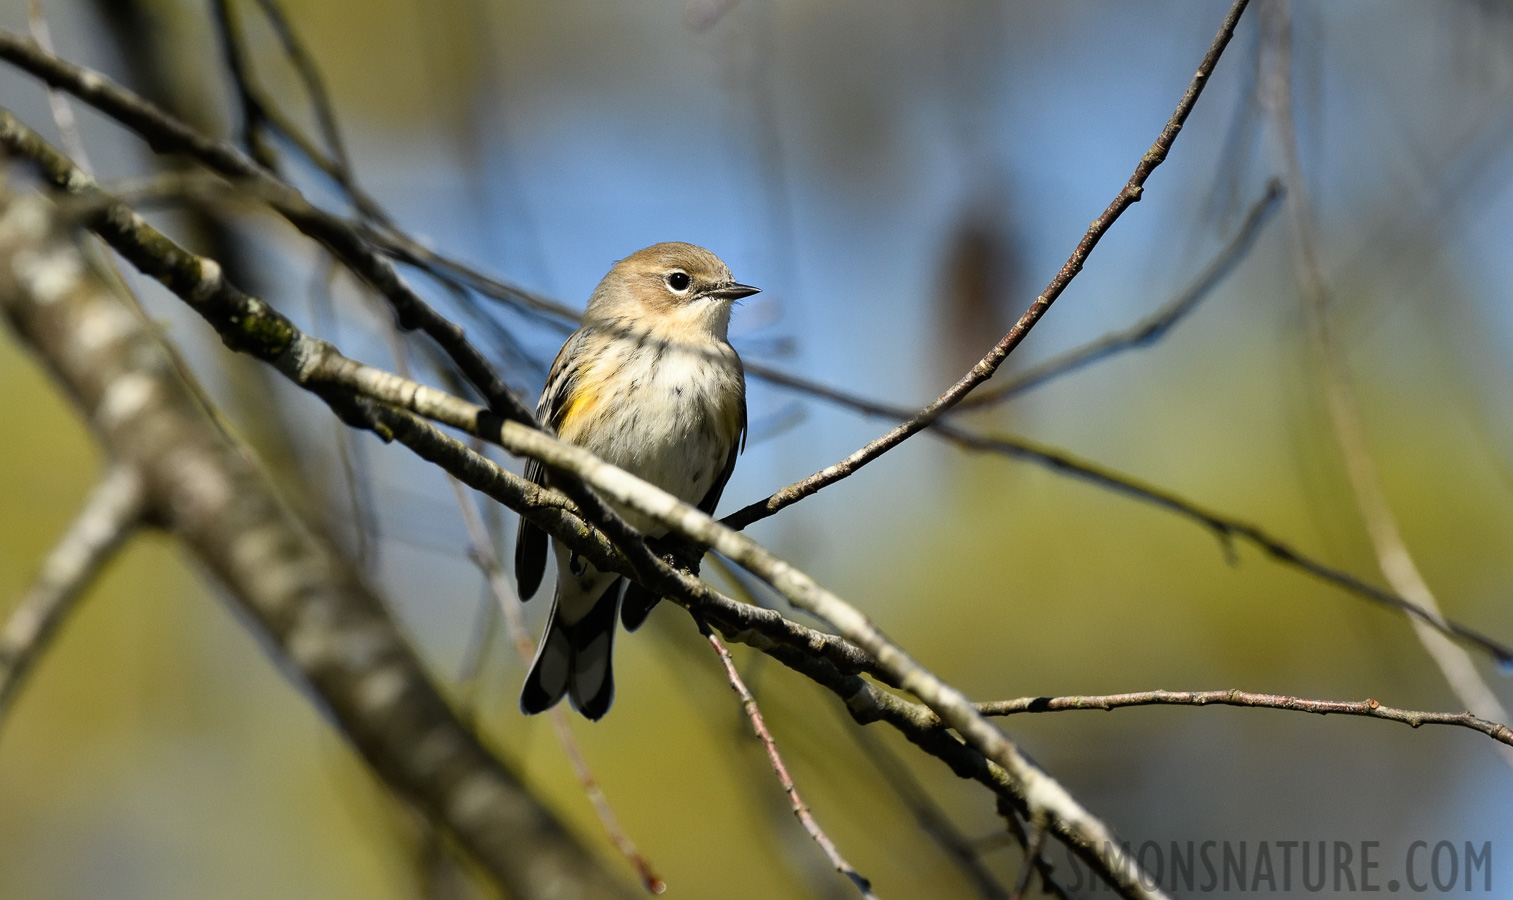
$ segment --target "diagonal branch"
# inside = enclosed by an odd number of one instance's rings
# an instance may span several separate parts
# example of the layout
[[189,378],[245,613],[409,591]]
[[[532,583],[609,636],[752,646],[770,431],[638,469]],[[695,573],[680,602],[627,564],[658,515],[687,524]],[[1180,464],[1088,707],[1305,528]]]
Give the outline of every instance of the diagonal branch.
[[877,900],[869,880],[860,874],[839,852],[834,843],[818,824],[806,802],[802,799],[760,711],[755,699],[736,668],[728,650],[715,634],[705,625],[701,630],[719,658],[731,687],[740,699],[744,712],[750,720],[754,734],[762,744],[772,767],[789,799],[794,814],[811,838],[821,849],[834,867],[852,883],[866,900]]
[[[997,404],[1044,385],[1053,380],[1123,352],[1143,347],[1159,340],[1191,313],[1244,259],[1280,205],[1282,190],[1279,182],[1272,182],[1263,196],[1248,211],[1240,229],[1190,284],[1141,321],[1104,335],[1008,377],[1005,383],[997,387],[978,390],[957,404],[956,412]],[[876,402],[787,372],[759,364],[746,363],[747,375],[868,415],[906,421],[917,411],[906,407]],[[949,438],[958,433],[938,420],[930,426],[932,434]]]
[[1238,231],[1230,241],[1188,286],[1144,320],[1053,357],[1010,376],[1006,382],[998,387],[980,390],[957,405],[958,410],[975,409],[1000,403],[1119,353],[1147,346],[1159,340],[1189,314],[1229,275],[1255,244],[1261,232],[1280,206],[1284,191],[1279,181],[1269,182],[1263,197],[1251,207]]
[[1129,206],[1140,199],[1146,179],[1165,159],[1234,32],[1248,0],[1235,0],[1172,116],[1151,148],[1143,156],[1131,177],[1102,214],[1094,220],[1062,268],[1006,335],[967,373],[938,398],[904,422],[842,460],[726,517],[731,527],[742,529],[852,474],[922,430],[966,398],[971,391],[991,377],[1077,275],[1101,239]]
[[1,727],[29,672],[50,645],[51,640],[101,568],[129,538],[140,523],[144,510],[141,479],[128,465],[113,466],[88,497],[84,508],[45,560],[31,588],[11,612],[0,633],[0,723]]

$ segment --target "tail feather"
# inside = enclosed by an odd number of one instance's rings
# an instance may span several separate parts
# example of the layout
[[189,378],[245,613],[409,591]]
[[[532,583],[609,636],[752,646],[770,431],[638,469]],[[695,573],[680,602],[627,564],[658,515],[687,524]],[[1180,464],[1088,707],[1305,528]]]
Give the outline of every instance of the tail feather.
[[622,623],[627,631],[635,631],[643,624],[661,597],[638,583],[630,582],[627,586],[621,608]]
[[558,605],[555,597],[547,625],[530,671],[524,683],[520,699],[520,708],[523,714],[532,715],[545,711],[560,701],[567,691],[572,662],[572,626],[564,624],[558,614]]
[[614,684],[612,664],[612,653],[619,609],[621,580],[617,579],[601,597],[589,613],[573,629],[573,660],[568,681],[568,694],[572,707],[591,720],[598,720],[606,714],[614,700]]
[[525,680],[520,699],[521,712],[528,715],[540,713],[556,705],[564,696],[568,696],[573,707],[588,718],[597,720],[607,712],[613,700],[614,688],[611,658],[622,580],[617,578],[610,582],[588,613],[575,623],[567,623],[560,613],[560,594],[554,598],[547,626],[530,671]]

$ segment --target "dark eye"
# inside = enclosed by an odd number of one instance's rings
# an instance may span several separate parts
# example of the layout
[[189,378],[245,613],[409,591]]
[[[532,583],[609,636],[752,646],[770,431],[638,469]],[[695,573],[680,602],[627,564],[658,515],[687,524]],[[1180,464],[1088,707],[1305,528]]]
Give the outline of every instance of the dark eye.
[[691,278],[687,273],[680,271],[675,271],[666,276],[666,283],[670,289],[677,293],[681,293],[687,290],[691,283]]

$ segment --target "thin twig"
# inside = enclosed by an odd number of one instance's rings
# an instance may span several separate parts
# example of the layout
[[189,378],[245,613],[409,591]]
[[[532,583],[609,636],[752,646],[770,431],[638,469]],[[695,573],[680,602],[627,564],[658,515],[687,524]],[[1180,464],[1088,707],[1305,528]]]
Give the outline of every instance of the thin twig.
[[[851,732],[858,745],[874,764],[883,778],[914,816],[916,822],[961,870],[987,900],[1007,900],[1007,893],[982,863],[970,840],[957,829],[946,813],[903,763],[881,742],[865,730],[858,729]],[[760,605],[756,594],[749,588],[741,574],[717,555],[709,555],[709,564],[731,587],[733,592],[744,602],[753,606]]]
[[0,632],[0,727],[4,722],[25,679],[98,571],[135,530],[144,512],[141,478],[128,466],[120,465],[112,467],[92,492],[82,510],[43,563],[32,586],[10,614]]
[[1043,823],[1035,822],[1032,826],[1030,837],[1025,847],[1025,854],[1011,894],[1011,900],[1022,900],[1040,860],[1047,830]]
[[[958,403],[955,412],[996,404],[1042,386],[1062,376],[1122,352],[1139,348],[1161,339],[1195,309],[1231,274],[1254,246],[1263,229],[1279,207],[1283,189],[1275,180],[1247,213],[1242,226],[1194,280],[1143,320],[1099,337],[1010,376],[1002,386],[980,389]],[[746,373],[769,382],[868,415],[905,421],[917,411],[907,407],[877,402],[757,363],[747,363]],[[950,439],[961,432],[943,428],[944,422],[938,420],[931,425],[931,433]]]
[[[535,650],[526,626],[519,601],[492,546],[489,534],[461,482],[449,475],[448,480],[452,487],[470,539],[472,558],[484,574],[513,646],[524,663],[529,666]],[[644,888],[653,895],[664,893],[667,887],[621,825],[602,788],[577,743],[561,705],[548,712],[560,745],[609,839],[635,870]]]
[[[1268,8],[1269,64],[1263,101],[1270,109],[1289,190],[1294,269],[1310,325],[1313,353],[1321,375],[1327,411],[1354,498],[1382,574],[1395,591],[1418,607],[1440,616],[1440,606],[1413,558],[1389,503],[1365,432],[1356,392],[1330,321],[1330,290],[1317,255],[1318,235],[1299,156],[1292,104],[1291,10],[1288,4],[1280,1]],[[1510,714],[1476,668],[1468,653],[1418,618],[1411,620],[1416,635],[1460,702],[1483,718],[1507,723]],[[1498,747],[1502,759],[1513,768],[1513,750]]]
[[[77,126],[77,120],[71,104],[61,92],[49,87],[46,92],[51,114],[58,129],[62,145],[69,156],[87,173],[93,173],[93,167]],[[37,44],[51,54],[53,50],[49,25],[38,0],[31,0],[28,4],[28,24],[29,30]]]
[[192,157],[231,180],[241,182],[298,229],[323,244],[346,265],[388,300],[401,327],[422,330],[442,347],[498,414],[516,421],[534,423],[534,413],[503,382],[483,354],[468,341],[461,327],[445,319],[399,276],[388,259],[371,248],[360,232],[345,220],[311,204],[297,189],[278,178],[230,143],[210,138],[98,73],[63,60],[41,48],[35,41],[0,29],[0,57],[54,86],[66,90],[142,136],[158,152],[180,152]]
[[[264,93],[252,73],[241,31],[227,0],[216,0],[216,21],[226,53],[227,67],[243,105],[245,126],[251,139],[257,139],[253,128],[270,127],[284,137],[312,164],[338,184],[361,215],[384,226],[392,225],[392,220],[377,201],[359,185],[336,120],[334,109],[317,66],[292,29],[282,11],[273,0],[255,0],[274,32],[289,62],[304,85],[327,149],[323,151]],[[272,170],[272,149],[262,142],[254,143],[249,139],[249,149],[261,164]]]
[[310,54],[299,39],[275,0],[255,0],[274,32],[287,58],[303,83],[317,123],[334,164],[332,174],[360,206],[361,193],[353,180],[353,167],[335,115],[335,110],[318,67]]
[[738,696],[755,734],[763,745],[773,769],[789,799],[793,812],[806,831],[840,873],[846,876],[866,899],[877,900],[869,881],[841,856],[833,842],[817,823],[808,806],[802,799],[769,731],[754,697],[743,681],[727,648],[709,628],[701,625],[701,630],[719,657],[731,686]]
[[1031,697],[977,704],[983,715],[994,716],[1073,710],[1109,710],[1128,707],[1160,705],[1200,706],[1219,705],[1289,710],[1323,715],[1334,714],[1365,717],[1398,722],[1417,728],[1424,725],[1448,725],[1468,728],[1482,733],[1502,744],[1513,746],[1513,730],[1507,725],[1479,718],[1469,712],[1455,713],[1403,709],[1384,705],[1373,699],[1354,701],[1308,699],[1285,695],[1226,690],[1178,692],[1161,690],[1106,695],[1047,697]]
[[1272,180],[1260,200],[1251,207],[1237,233],[1191,283],[1154,313],[1134,325],[1108,334],[1016,373],[1000,386],[979,390],[956,405],[959,411],[994,405],[1046,384],[1053,380],[1123,352],[1147,346],[1159,340],[1197,307],[1244,259],[1279,206],[1284,193],[1280,181]]
[[1095,219],[1062,268],[1011,329],[975,366],[938,398],[904,422],[842,460],[784,488],[765,499],[749,505],[728,518],[734,528],[744,528],[860,470],[865,465],[927,427],[994,374],[1076,276],[1099,241],[1126,209],[1141,198],[1144,182],[1165,159],[1230,39],[1249,0],[1235,0],[1177,107],[1152,147],[1143,156],[1131,177],[1102,214]]
[[242,120],[241,124],[242,142],[250,156],[259,164],[271,171],[277,171],[277,157],[266,140],[265,127],[270,123],[264,102],[254,87],[239,23],[230,7],[230,0],[215,0],[212,4],[213,20],[241,107]]
[[984,864],[969,838],[956,827],[945,810],[915,777],[905,764],[872,733],[864,729],[850,729],[853,738],[878,770],[883,780],[907,807],[922,831],[934,841],[972,883],[980,895],[988,900],[1007,900],[1008,894]]

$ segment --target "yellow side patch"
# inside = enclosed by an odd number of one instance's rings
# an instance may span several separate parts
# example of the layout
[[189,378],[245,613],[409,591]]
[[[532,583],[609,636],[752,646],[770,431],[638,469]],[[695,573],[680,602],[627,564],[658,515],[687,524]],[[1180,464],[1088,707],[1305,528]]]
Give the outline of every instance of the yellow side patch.
[[603,386],[604,378],[600,376],[600,366],[592,366],[578,377],[569,396],[560,420],[559,435],[565,439],[572,441],[579,432],[586,427],[591,427],[604,398]]

